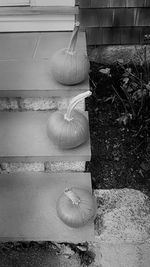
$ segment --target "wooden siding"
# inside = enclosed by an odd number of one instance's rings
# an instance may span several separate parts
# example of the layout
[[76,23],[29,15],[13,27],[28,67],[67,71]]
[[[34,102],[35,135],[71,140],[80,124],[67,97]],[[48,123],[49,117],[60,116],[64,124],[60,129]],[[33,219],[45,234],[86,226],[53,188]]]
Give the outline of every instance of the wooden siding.
[[80,0],[80,13],[79,17],[81,24],[82,29],[85,29],[87,34],[87,41],[88,45],[97,45],[120,44],[138,44],[145,43],[145,34],[150,34],[150,0]]
[[107,8],[116,7],[114,8],[123,7],[150,7],[150,0],[80,0],[80,7],[83,8]]

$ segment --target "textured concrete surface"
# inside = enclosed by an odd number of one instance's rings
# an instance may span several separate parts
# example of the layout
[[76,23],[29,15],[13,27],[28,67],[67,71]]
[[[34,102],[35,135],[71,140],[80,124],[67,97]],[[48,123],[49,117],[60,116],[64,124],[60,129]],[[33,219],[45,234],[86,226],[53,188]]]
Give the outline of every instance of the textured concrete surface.
[[64,172],[62,171],[68,172],[73,171],[80,172],[84,172],[85,170],[85,162],[83,161],[79,161],[67,162],[63,161],[65,162],[56,162],[52,161],[54,162],[45,162],[45,171],[48,172]]
[[130,244],[125,243],[121,244],[109,244],[105,243],[100,243],[91,244],[88,248],[92,250],[95,255],[95,257],[94,262],[89,266],[94,267],[149,267],[150,265],[150,243],[148,242],[144,243]]
[[101,242],[114,243],[118,243],[124,242],[129,243],[146,242],[146,240],[150,238],[150,199],[144,194],[139,191],[134,190],[130,189],[123,189],[117,190],[113,189],[111,190],[95,190],[95,196],[97,197],[98,207],[97,216],[95,224],[95,232],[97,239],[101,244]]
[[89,248],[95,255],[94,262],[89,266],[94,267],[150,267],[150,202],[149,197],[139,191],[131,189],[119,189],[117,190],[113,189],[111,190],[95,190],[94,193],[97,198],[98,208],[97,217],[95,221],[95,243],[89,243]]
[[[69,103],[72,98],[67,97],[63,98],[56,97],[42,98],[12,98],[2,97],[4,98],[0,98],[0,111],[26,111],[31,110],[29,111],[34,111],[43,110],[41,111],[50,110],[54,110],[59,109],[59,110],[67,108]],[[77,104],[76,108],[81,111],[84,111],[85,109],[85,101],[81,101],[81,102]]]
[[[88,52],[90,60],[93,61],[104,64],[112,64],[118,60],[123,60],[123,63],[127,63],[131,61],[129,60],[133,60],[136,64],[140,64],[141,62],[141,58],[144,59],[144,47],[140,45],[123,45],[125,46],[118,45],[116,46],[111,45],[107,46],[100,46],[96,48],[92,47],[89,47]],[[147,61],[150,62],[150,45],[148,45],[147,48]]]
[[44,171],[44,163],[40,162],[29,163],[25,163],[19,162],[21,163],[15,162],[17,163],[12,163],[2,162],[4,163],[0,163],[0,173],[11,173],[22,172],[31,171],[40,172]]
[[4,162],[0,163],[0,173],[8,173],[23,172],[27,171],[40,172],[44,172],[42,171],[49,172],[67,172],[71,171],[76,172],[84,172],[85,170],[85,162],[83,161],[76,161],[72,162],[44,162],[46,163],[41,162],[27,163],[20,162],[12,163]]

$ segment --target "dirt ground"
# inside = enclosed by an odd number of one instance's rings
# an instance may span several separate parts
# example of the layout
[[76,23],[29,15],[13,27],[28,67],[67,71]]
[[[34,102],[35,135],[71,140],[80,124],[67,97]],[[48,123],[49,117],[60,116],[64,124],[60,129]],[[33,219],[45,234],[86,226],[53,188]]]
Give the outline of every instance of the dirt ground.
[[106,70],[106,66],[101,66],[100,64],[92,63],[90,76],[92,96],[86,100],[86,107],[89,112],[92,155],[92,160],[87,166],[86,171],[90,171],[92,175],[93,189],[99,189],[124,188],[126,187],[140,190],[150,195],[150,156],[149,129],[143,130],[139,135],[139,130],[141,126],[142,122],[137,120],[135,121],[131,120],[126,125],[118,123],[117,119],[121,116],[122,108],[120,101],[120,99],[118,99],[113,102],[114,91],[112,89],[111,85],[114,84],[114,86],[119,88],[119,81],[121,78],[122,73],[117,73],[116,68],[112,69],[112,74],[110,78],[105,74],[100,73],[100,69]]
[[90,251],[88,249],[88,244],[79,244],[57,243],[48,241],[46,242],[10,242],[0,243],[0,267],[58,267],[68,267],[89,266],[94,260],[95,255]]

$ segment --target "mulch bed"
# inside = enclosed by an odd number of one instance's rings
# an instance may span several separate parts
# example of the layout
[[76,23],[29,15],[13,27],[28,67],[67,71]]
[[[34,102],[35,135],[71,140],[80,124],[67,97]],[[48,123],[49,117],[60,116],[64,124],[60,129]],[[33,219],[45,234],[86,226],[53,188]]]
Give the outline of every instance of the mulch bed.
[[[91,137],[92,157],[91,162],[87,163],[86,170],[92,173],[92,181],[94,189],[131,188],[140,190],[146,194],[150,194],[150,143],[149,139],[150,127],[149,121],[150,113],[150,97],[147,89],[148,94],[141,99],[140,97],[135,98],[137,91],[140,92],[138,83],[140,79],[136,82],[136,78],[129,81],[131,69],[133,69],[135,75],[142,72],[141,65],[135,73],[135,66],[124,66],[116,63],[111,66],[104,66],[97,63],[91,62],[90,82],[91,84],[92,96],[86,99],[86,108],[89,112],[90,128]],[[120,87],[122,84],[127,91],[130,85],[129,93],[132,98],[134,95],[134,102],[131,97],[132,104],[136,115],[140,112],[140,115],[133,118],[129,100]],[[125,113],[123,104],[125,104],[127,108],[125,117]],[[142,90],[145,90],[144,84]],[[127,68],[128,73],[125,74]]]

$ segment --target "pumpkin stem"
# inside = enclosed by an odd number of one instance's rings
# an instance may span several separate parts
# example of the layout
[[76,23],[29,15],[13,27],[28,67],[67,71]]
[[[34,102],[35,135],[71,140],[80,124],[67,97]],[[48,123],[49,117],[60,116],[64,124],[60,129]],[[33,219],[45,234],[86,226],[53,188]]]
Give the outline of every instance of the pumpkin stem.
[[70,41],[67,49],[67,53],[72,54],[74,53],[77,40],[77,37],[80,23],[78,22],[76,22],[74,28]]
[[79,205],[80,201],[80,198],[70,189],[66,188],[64,192],[67,197],[72,201],[73,205]]
[[72,111],[78,103],[87,97],[88,97],[92,94],[91,91],[87,91],[85,92],[80,94],[74,97],[71,101],[68,107],[65,115],[64,116],[65,119],[69,121],[70,121],[74,118],[71,117],[71,113]]

